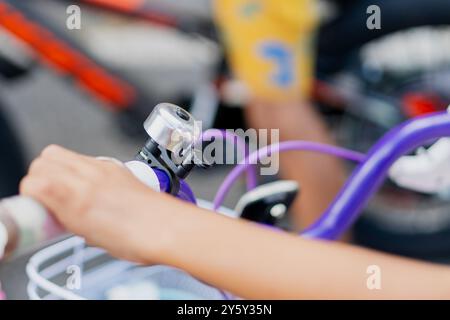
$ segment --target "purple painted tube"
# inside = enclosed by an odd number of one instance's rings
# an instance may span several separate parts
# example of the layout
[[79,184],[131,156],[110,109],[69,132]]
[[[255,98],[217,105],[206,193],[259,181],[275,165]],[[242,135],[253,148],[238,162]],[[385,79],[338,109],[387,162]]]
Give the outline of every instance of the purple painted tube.
[[373,194],[377,191],[384,180],[390,167],[398,158],[420,146],[427,142],[446,136],[450,136],[450,114],[444,112],[418,118],[407,122],[392,130],[388,133],[371,149],[366,159],[354,172],[342,190],[335,199],[321,218],[302,234],[306,237],[328,239],[332,240],[337,238],[343,234],[351,225],[356,219]]
[[[176,197],[182,200],[196,204],[196,200],[195,196],[193,192],[189,186],[184,180],[180,180],[180,189]],[[169,192],[170,188],[170,179],[168,175],[163,171],[158,169],[153,169],[156,174],[160,184],[160,190],[164,192]]]

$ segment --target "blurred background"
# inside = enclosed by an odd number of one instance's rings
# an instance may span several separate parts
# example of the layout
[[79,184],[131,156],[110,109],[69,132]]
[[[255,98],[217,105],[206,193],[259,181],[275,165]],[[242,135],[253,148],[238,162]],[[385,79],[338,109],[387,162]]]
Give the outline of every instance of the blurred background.
[[[208,127],[227,128],[246,128],[241,111],[247,98],[231,75],[211,16],[211,0],[148,0],[140,7],[103,4],[109,1],[78,1],[83,13],[81,30],[66,29],[67,6],[75,1],[55,0],[25,1],[0,1],[0,138],[0,198],[16,194],[17,182],[29,163],[47,144],[56,143],[85,154],[112,156],[125,161],[133,157],[145,141],[142,122],[156,104],[165,101],[180,104]],[[389,1],[325,1],[318,1],[322,25],[317,34],[317,60],[314,102],[326,118],[340,145],[364,152],[380,137],[391,128],[405,120],[431,112],[445,110],[450,101],[450,3],[446,0],[414,1],[393,0]],[[447,261],[450,256],[450,189],[432,195],[403,190],[388,181],[383,189],[371,203],[355,228],[355,242],[377,249],[428,260]],[[25,255],[0,265],[0,278],[9,298],[25,298],[26,277],[23,267],[30,255]],[[210,200],[230,168],[223,166],[194,172],[188,179],[198,198]],[[368,30],[366,26],[368,4],[379,4],[382,8],[382,30]],[[227,199],[225,205],[232,208],[245,190],[241,181]],[[2,5],[21,14],[17,21],[7,20]],[[80,61],[87,64],[91,72],[86,75],[78,73],[73,67]],[[47,43],[50,48],[39,47],[41,42]]]
[[[86,154],[112,156],[125,161],[133,158],[146,139],[142,124],[144,118],[132,122],[131,134],[122,130],[116,113],[107,109],[106,103],[97,99],[78,87],[70,78],[62,77],[52,69],[35,61],[36,55],[19,40],[0,27],[0,56],[7,57],[16,64],[31,69],[16,78],[0,78],[0,107],[2,115],[13,129],[26,165],[52,142]],[[41,0],[28,6],[41,16],[50,19],[57,30],[75,40],[91,55],[142,86],[142,91],[151,92],[146,113],[150,113],[155,104],[163,101],[172,102],[189,101],[188,97],[211,81],[213,68],[218,64],[219,48],[214,42],[196,35],[187,35],[171,29],[91,8],[83,7],[82,30],[68,31],[65,27],[67,2]],[[26,284],[25,265],[30,255],[26,254],[0,267],[0,278],[9,298],[26,298]],[[229,168],[217,168],[209,169],[207,179],[203,172],[195,171],[188,179],[198,197],[211,200]],[[210,19],[209,1],[190,0],[181,2],[171,0],[167,1],[154,1],[162,8],[197,19]],[[240,182],[226,201],[230,206],[234,205],[245,185]],[[9,185],[2,196],[14,193]],[[8,149],[2,148],[2,158],[8,157]],[[5,166],[14,167],[15,163],[8,162]]]

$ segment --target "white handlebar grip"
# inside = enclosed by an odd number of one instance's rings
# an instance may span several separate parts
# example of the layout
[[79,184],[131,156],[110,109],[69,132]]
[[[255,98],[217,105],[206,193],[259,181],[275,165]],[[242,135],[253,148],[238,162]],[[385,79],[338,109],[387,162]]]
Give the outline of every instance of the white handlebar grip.
[[158,192],[160,192],[160,184],[157,176],[154,170],[152,169],[146,164],[140,161],[134,161],[128,161],[125,165],[133,174],[137,178],[143,183],[147,186],[153,189]]
[[117,166],[125,167],[130,170],[133,175],[144,184],[149,187],[159,192],[160,190],[160,184],[157,176],[153,169],[152,169],[146,164],[140,161],[135,160],[124,163],[119,160],[115,158],[109,157],[96,157],[97,160],[110,162],[119,165]]

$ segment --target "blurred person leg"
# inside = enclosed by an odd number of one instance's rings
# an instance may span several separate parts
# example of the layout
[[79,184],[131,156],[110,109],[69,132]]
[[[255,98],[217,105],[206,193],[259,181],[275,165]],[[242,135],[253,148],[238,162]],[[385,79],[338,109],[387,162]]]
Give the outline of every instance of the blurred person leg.
[[[297,139],[328,143],[333,143],[324,122],[308,101],[314,71],[313,54],[313,36],[317,23],[314,0],[285,0],[281,1],[261,0],[215,0],[215,16],[222,33],[229,61],[235,75],[247,88],[250,98],[250,102],[246,109],[246,118],[249,125],[257,129],[280,129],[280,140],[292,140]],[[282,177],[298,181],[301,186],[301,195],[294,205],[294,222],[297,229],[305,228],[317,219],[334,197],[341,186],[345,176],[342,164],[331,157],[306,153],[290,153],[281,156],[280,161]]]

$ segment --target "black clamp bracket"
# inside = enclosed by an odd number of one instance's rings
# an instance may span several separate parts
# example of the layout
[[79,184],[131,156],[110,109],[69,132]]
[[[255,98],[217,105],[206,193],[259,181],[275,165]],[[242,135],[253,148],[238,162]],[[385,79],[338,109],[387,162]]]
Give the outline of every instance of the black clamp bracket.
[[170,182],[170,188],[169,193],[173,195],[177,195],[179,191],[180,185],[180,179],[176,173],[174,166],[175,165],[171,165],[171,160],[167,161],[168,159],[167,150],[162,149],[158,144],[151,139],[149,139],[139,153],[135,157],[136,160],[144,162],[152,168],[158,169],[166,173],[169,178]]

